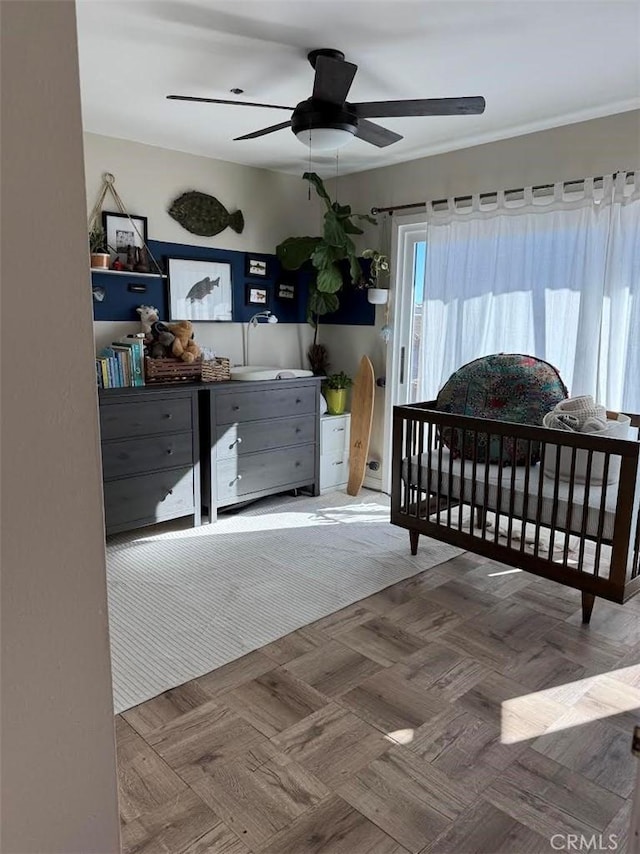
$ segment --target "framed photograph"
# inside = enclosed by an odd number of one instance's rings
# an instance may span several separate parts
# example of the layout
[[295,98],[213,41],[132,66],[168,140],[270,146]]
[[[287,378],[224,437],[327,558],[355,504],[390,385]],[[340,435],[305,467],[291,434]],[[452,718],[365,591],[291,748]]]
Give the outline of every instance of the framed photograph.
[[282,282],[277,284],[277,298],[284,300],[295,300],[296,295],[295,290],[295,284]]
[[246,257],[246,267],[245,272],[247,276],[254,277],[259,277],[263,278],[268,276],[268,268],[267,261],[264,259],[255,258],[248,255]]
[[246,303],[249,305],[254,305],[267,306],[267,288],[256,287],[252,285],[246,285]]
[[126,214],[111,212],[102,212],[102,222],[110,255],[110,265],[117,258],[124,262],[126,261],[129,246],[141,248],[147,241],[147,218],[133,215],[129,218]]
[[209,321],[232,321],[232,293],[231,264],[227,262],[203,260],[167,258],[169,305],[169,319],[174,320],[189,320],[198,322]]

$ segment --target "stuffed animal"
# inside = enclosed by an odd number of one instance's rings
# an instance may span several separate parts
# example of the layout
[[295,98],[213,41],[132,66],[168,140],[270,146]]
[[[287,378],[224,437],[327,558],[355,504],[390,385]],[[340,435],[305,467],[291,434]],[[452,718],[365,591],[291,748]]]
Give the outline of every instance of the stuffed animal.
[[172,347],[172,354],[187,363],[191,363],[201,356],[201,352],[200,348],[193,339],[193,329],[191,321],[179,321],[168,325],[168,329],[175,337]]
[[153,339],[151,329],[153,323],[159,320],[159,311],[153,306],[142,305],[135,310],[140,315],[141,331],[145,334],[144,343],[147,344],[152,343]]
[[173,333],[169,331],[169,328],[166,323],[159,321],[155,321],[151,326],[151,336],[152,340],[147,344],[148,354],[151,358],[162,358],[172,355],[172,347],[175,337]]

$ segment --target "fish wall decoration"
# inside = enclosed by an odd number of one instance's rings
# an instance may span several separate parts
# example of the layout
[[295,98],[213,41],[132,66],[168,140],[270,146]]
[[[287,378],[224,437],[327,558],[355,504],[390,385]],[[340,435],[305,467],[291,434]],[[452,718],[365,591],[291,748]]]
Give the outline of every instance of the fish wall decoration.
[[186,295],[185,299],[190,301],[191,305],[196,301],[201,301],[212,292],[214,287],[220,287],[220,276],[213,280],[208,276],[194,284]]
[[213,236],[219,233],[229,226],[238,233],[242,233],[244,226],[244,218],[242,212],[238,210],[230,214],[224,206],[214,197],[198,191],[189,191],[176,198],[172,203],[168,210],[169,215],[183,227],[191,233],[202,236]]

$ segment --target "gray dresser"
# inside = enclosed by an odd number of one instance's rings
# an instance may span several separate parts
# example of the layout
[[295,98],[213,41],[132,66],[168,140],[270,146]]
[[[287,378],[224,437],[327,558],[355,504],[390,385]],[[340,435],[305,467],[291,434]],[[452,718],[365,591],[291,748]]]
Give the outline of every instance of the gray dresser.
[[[319,403],[320,379],[310,378],[256,382],[234,382],[210,384],[208,414],[201,421],[203,440],[203,501],[211,521],[215,520],[218,509],[291,489],[308,487],[313,495],[319,495]],[[204,466],[205,443],[210,465]]]
[[111,534],[192,514],[195,526],[201,523],[198,412],[199,386],[156,388],[150,387],[100,390],[100,415],[106,533]]

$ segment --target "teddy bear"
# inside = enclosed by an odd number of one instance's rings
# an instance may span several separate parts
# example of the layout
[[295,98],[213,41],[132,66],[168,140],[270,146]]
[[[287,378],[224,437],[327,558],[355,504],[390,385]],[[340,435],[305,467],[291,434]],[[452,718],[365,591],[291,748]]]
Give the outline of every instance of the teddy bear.
[[147,343],[148,355],[152,358],[163,358],[172,355],[172,347],[175,337],[173,333],[169,331],[169,326],[165,323],[160,321],[156,321],[151,324],[151,341]]
[[147,344],[152,343],[153,339],[152,332],[152,324],[159,320],[159,312],[154,306],[142,305],[135,310],[140,315],[141,331],[145,334],[144,343]]
[[173,355],[187,363],[191,363],[201,356],[201,352],[200,348],[193,339],[193,329],[191,321],[179,321],[168,325],[168,329],[175,337],[171,350]]

